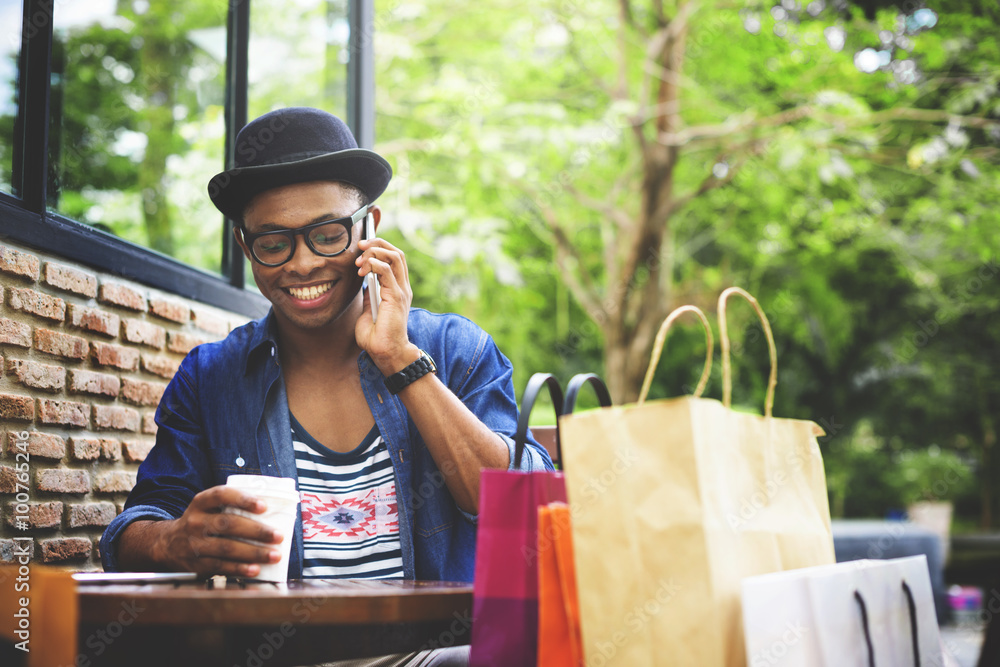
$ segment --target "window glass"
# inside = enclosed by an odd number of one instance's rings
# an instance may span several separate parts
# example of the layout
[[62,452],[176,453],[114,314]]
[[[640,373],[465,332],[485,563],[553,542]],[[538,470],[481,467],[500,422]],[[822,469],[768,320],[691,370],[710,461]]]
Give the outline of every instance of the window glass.
[[349,59],[349,45],[348,0],[254,0],[251,12],[251,36],[249,46],[248,94],[249,120],[282,106],[310,106],[324,109],[346,120],[347,66]]
[[207,182],[224,164],[224,110],[227,0],[91,0],[55,4],[49,154],[49,209],[197,267],[216,272],[220,271],[222,219],[206,195]]
[[17,102],[18,60],[20,52],[23,8],[22,2],[11,0],[0,0],[0,26],[3,26],[0,42],[0,190],[12,194],[12,172],[14,125],[17,112]]

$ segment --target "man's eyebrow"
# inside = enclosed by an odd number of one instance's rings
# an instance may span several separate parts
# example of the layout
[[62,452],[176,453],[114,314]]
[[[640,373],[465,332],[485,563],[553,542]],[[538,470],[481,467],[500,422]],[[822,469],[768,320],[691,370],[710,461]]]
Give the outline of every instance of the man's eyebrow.
[[[350,217],[350,215],[344,216],[338,216],[332,213],[325,213],[314,218],[305,224],[314,224],[320,222],[344,219]],[[293,228],[273,223],[263,223],[260,227],[261,232],[282,230],[283,231],[293,229]]]

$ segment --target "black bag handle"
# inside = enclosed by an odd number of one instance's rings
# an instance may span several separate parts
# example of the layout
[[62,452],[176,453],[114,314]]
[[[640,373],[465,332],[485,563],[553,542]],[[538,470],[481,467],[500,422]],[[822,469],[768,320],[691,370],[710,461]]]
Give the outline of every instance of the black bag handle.
[[902,582],[902,587],[903,591],[906,595],[910,620],[911,636],[915,667],[921,667],[919,648],[918,626],[914,596],[910,587],[904,578]]
[[515,450],[514,467],[519,469],[525,446],[530,413],[540,391],[543,386],[547,387],[556,413],[556,442],[557,452],[562,452],[559,448],[559,439],[558,418],[562,415],[563,397],[562,390],[556,378],[548,373],[536,373],[528,380],[522,399],[521,409],[514,440]]
[[[902,582],[902,589],[907,599],[907,603],[910,620],[911,638],[915,667],[920,667],[919,639],[916,606],[912,590],[904,578]],[[874,650],[869,627],[866,605],[860,592],[855,589],[854,596],[860,611],[863,630],[867,646],[869,667],[875,667]]]
[[869,625],[866,605],[864,599],[859,591],[855,590],[854,597],[859,606],[861,617],[862,626],[867,646],[868,658],[869,667],[875,667],[874,650]]
[[[563,408],[563,415],[573,414],[578,394],[581,388],[588,383],[593,387],[599,401],[600,407],[609,407],[612,403],[609,391],[601,378],[597,375],[593,373],[581,373],[572,377],[567,387],[565,402]],[[559,453],[561,458],[561,450]]]

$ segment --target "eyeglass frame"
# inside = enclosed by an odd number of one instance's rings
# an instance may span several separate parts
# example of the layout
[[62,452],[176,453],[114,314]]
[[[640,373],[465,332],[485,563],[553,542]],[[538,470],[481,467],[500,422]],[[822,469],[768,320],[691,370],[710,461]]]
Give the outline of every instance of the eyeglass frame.
[[[354,213],[342,218],[328,219],[315,222],[296,229],[278,229],[255,233],[249,233],[245,228],[241,228],[243,240],[253,260],[265,267],[274,268],[281,266],[292,260],[297,249],[295,241],[295,236],[303,236],[306,245],[313,254],[323,257],[335,257],[347,251],[352,242],[353,228],[368,212],[371,205],[366,203]],[[318,251],[313,245],[308,234],[313,228],[334,223],[342,224],[347,229],[348,237],[346,247],[334,253],[326,253]],[[258,258],[254,250],[254,242],[261,237],[281,235],[292,237],[292,249],[288,257],[279,263],[271,263],[265,262]],[[364,238],[364,229],[361,236]]]

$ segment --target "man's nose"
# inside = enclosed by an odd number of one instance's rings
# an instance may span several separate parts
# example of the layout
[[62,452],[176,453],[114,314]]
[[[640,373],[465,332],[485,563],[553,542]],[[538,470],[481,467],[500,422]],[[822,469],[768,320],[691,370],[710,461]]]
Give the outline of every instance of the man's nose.
[[325,258],[316,254],[309,248],[304,236],[301,234],[294,235],[295,243],[292,256],[287,264],[287,268],[293,272],[302,275],[306,275],[321,265]]

